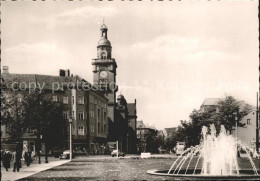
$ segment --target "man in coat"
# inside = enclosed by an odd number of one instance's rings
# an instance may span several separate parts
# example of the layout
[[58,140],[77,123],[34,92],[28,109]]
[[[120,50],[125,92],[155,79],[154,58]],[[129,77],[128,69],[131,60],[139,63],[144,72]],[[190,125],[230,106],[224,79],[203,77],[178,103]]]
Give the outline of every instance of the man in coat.
[[3,166],[6,170],[7,172],[9,168],[10,168],[11,156],[11,155],[7,149],[5,149],[5,153],[4,151],[2,159],[3,163]]
[[13,158],[14,164],[13,172],[15,172],[17,170],[18,173],[19,171],[19,170],[21,167],[21,152],[17,151],[16,150],[13,154]]

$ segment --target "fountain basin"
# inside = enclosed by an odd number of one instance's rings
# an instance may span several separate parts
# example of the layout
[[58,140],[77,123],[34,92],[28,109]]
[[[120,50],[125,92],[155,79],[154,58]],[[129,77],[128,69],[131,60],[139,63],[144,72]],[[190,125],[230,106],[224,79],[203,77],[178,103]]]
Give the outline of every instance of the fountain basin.
[[153,175],[162,176],[173,177],[182,179],[197,180],[246,180],[260,180],[260,175],[253,175],[253,170],[239,170],[240,174],[241,175],[205,175],[201,174],[200,175],[201,171],[200,169],[196,170],[196,172],[197,173],[193,174],[194,169],[188,170],[187,170],[186,174],[184,173],[186,170],[179,170],[181,171],[177,174],[173,174],[173,173],[168,174],[168,171],[170,170],[165,170],[151,169],[153,170],[148,170],[147,173]]

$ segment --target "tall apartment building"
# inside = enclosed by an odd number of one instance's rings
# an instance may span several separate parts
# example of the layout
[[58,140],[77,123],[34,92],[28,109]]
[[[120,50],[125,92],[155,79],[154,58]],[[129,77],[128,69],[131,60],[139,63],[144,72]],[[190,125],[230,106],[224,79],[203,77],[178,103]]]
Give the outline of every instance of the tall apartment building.
[[[63,113],[63,117],[66,123],[66,131],[67,137],[61,145],[56,145],[66,148],[68,147],[69,129],[69,118],[72,117],[72,130],[73,148],[84,148],[92,153],[103,154],[106,148],[108,130],[107,113],[107,99],[98,91],[93,91],[97,89],[84,89],[84,86],[93,87],[90,83],[78,76],[74,76],[70,75],[69,70],[60,70],[59,76],[55,76],[31,74],[14,74],[4,71],[1,75],[1,81],[9,86],[10,89],[2,90],[2,93],[8,94],[12,93],[11,84],[15,82],[19,85],[20,88],[17,93],[22,96],[29,93],[29,85],[35,84],[43,87],[46,99],[49,99],[56,103],[56,105],[62,107]],[[26,134],[24,137],[24,141],[28,144],[31,149],[35,150],[35,137]],[[1,126],[2,137],[1,138],[1,143],[4,144],[11,143],[11,140],[8,140],[8,136],[6,133],[5,126]]]

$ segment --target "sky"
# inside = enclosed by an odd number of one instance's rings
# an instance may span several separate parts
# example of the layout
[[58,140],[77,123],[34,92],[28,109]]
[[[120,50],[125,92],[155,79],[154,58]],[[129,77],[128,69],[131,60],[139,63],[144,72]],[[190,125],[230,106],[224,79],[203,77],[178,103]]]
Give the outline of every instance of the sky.
[[108,38],[112,45],[112,57],[117,61],[117,81],[119,88],[117,95],[123,94],[129,103],[137,99],[137,112],[138,120],[143,120],[145,124],[161,129],[180,125],[180,120],[189,120],[189,115],[193,109],[198,109],[205,98],[218,98],[231,95],[252,105],[256,105],[256,93],[259,89],[258,78],[259,53],[258,30],[258,1],[165,1],[161,2],[155,1],[130,2],[126,1],[88,1],[78,2],[51,1],[43,2],[23,1],[17,2],[1,2],[1,66],[9,66],[9,73],[16,73],[58,75],[60,69],[69,69],[73,75],[77,74],[92,83],[93,79],[91,62],[97,55],[97,44],[100,39],[100,29],[103,19],[108,29]]

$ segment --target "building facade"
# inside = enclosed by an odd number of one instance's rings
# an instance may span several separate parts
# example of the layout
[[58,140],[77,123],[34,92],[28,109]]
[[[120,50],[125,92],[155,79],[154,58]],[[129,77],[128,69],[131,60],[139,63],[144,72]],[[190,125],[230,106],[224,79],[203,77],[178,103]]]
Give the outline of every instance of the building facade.
[[145,152],[149,151],[147,147],[147,138],[150,137],[154,137],[156,136],[158,131],[153,127],[147,126],[142,122],[144,121],[137,121],[136,133],[137,135],[137,153]]
[[[62,114],[66,125],[64,131],[66,131],[66,139],[56,147],[68,148],[69,142],[69,118],[72,117],[72,131],[73,149],[82,149],[89,150],[90,153],[97,154],[104,154],[106,146],[108,133],[107,110],[107,105],[108,99],[99,92],[91,89],[85,89],[83,86],[92,87],[92,85],[78,76],[72,76],[69,74],[69,70],[66,70],[67,74],[64,74],[64,70],[60,70],[59,76],[55,76],[31,74],[12,74],[6,71],[1,75],[2,81],[12,83],[17,82],[20,88],[18,92],[21,96],[28,94],[29,90],[29,85],[37,85],[43,88],[46,99],[52,100],[58,106],[62,107]],[[35,137],[32,136],[26,133],[24,136],[24,140],[35,152]],[[2,133],[1,142],[4,143],[8,140],[8,136],[5,130],[5,126],[1,126]],[[10,89],[4,93],[10,94],[12,90]],[[41,150],[44,152],[44,143]]]

